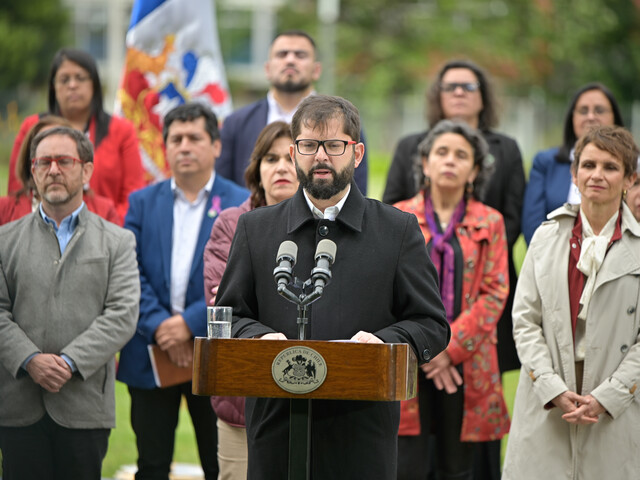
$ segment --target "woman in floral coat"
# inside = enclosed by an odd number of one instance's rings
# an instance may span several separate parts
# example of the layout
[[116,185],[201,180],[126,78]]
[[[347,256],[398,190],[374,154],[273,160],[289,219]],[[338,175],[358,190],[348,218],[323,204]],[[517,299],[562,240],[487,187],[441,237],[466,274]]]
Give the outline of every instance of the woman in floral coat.
[[[415,197],[395,205],[398,209],[415,214],[425,237],[428,250],[440,277],[440,291],[452,331],[451,342],[445,351],[421,367],[424,375],[419,375],[419,398],[403,403],[399,442],[398,480],[424,479],[430,470],[435,469],[440,479],[472,479],[474,443],[500,439],[509,431],[509,419],[503,396],[497,359],[496,330],[508,293],[508,257],[504,223],[500,213],[476,200],[489,173],[484,165],[488,146],[475,130],[463,123],[443,120],[434,127],[419,147],[426,179],[425,188]],[[430,434],[435,434],[436,448],[435,466],[428,454],[428,439]]]

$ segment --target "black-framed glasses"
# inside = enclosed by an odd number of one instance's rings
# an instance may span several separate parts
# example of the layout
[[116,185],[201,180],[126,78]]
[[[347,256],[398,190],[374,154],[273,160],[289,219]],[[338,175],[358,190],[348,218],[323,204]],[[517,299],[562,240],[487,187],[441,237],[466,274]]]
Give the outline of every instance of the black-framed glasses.
[[440,87],[442,92],[454,92],[458,88],[462,88],[466,92],[472,92],[477,91],[480,87],[480,82],[449,82],[447,83],[441,83]]
[[74,157],[68,156],[52,156],[50,157],[40,157],[33,159],[32,164],[33,170],[39,173],[44,173],[49,171],[51,167],[52,163],[56,163],[58,167],[61,171],[66,171],[71,169],[76,162],[81,164],[84,163],[83,161]]
[[352,140],[348,141],[335,139],[324,140],[300,139],[294,142],[299,153],[303,155],[315,155],[321,145],[323,147],[327,155],[332,156],[338,156],[345,153],[347,145],[353,145],[359,143]]

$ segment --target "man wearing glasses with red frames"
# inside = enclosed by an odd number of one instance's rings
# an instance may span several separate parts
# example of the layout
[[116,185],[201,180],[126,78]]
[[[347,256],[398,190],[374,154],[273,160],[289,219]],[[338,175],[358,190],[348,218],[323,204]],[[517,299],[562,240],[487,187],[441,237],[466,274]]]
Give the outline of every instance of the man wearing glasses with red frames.
[[[290,123],[300,103],[307,97],[315,93],[314,84],[319,78],[322,70],[321,65],[316,56],[316,47],[313,38],[306,32],[299,30],[288,30],[277,35],[271,43],[265,67],[265,74],[270,86],[266,97],[234,112],[225,119],[221,130],[222,152],[216,164],[216,171],[223,176],[245,187],[244,172],[249,163],[249,159],[259,134],[266,125],[276,121]],[[355,174],[356,183],[363,194],[367,194],[367,152]],[[366,144],[362,130],[361,133],[362,144]]]
[[33,177],[42,202],[35,212],[0,228],[0,399],[0,446],[3,456],[3,478],[21,480],[82,478],[100,480],[102,461],[107,451],[109,429],[115,427],[115,354],[133,335],[137,319],[140,291],[133,234],[89,212],[83,201],[83,185],[89,181],[93,170],[93,151],[90,141],[79,131],[66,127],[56,127],[37,134],[31,145]]
[[[338,246],[331,279],[321,298],[310,306],[308,338],[315,340],[349,340],[364,343],[409,343],[422,364],[446,348],[450,333],[437,288],[435,269],[428,258],[424,241],[415,216],[363,196],[354,181],[354,172],[361,163],[365,147],[360,141],[360,124],[358,110],[344,98],[313,95],[303,101],[293,118],[291,153],[301,185],[294,196],[274,206],[256,209],[240,217],[226,269],[218,291],[217,304],[233,306],[232,336],[242,338],[297,339],[296,306],[277,294],[273,276],[276,253],[283,240],[293,241],[298,247],[295,275],[305,278],[314,267],[314,252],[320,239],[330,239]],[[311,479],[396,479],[397,435],[400,412],[399,402],[379,402],[314,400],[312,404],[311,449]],[[248,478],[265,480],[287,478],[289,430],[289,403],[287,399],[247,398],[245,406],[249,458]],[[374,379],[379,373],[371,370],[370,374]]]

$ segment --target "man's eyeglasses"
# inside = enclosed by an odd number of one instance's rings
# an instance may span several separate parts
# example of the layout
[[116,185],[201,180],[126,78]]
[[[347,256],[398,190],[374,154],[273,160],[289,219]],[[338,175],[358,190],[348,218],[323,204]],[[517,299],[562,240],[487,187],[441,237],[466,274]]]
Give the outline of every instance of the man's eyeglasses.
[[587,116],[591,110],[595,116],[601,116],[611,112],[611,109],[604,106],[596,106],[591,109],[587,106],[584,106],[574,110],[574,113],[580,116]]
[[82,160],[69,156],[54,156],[52,157],[41,157],[33,159],[32,164],[33,170],[39,173],[44,173],[49,171],[51,167],[52,163],[56,163],[58,167],[61,171],[65,171],[69,170],[73,167],[76,162],[81,164],[84,163]]
[[338,156],[345,153],[347,145],[353,145],[359,142],[333,139],[323,141],[307,139],[301,139],[294,142],[299,153],[303,155],[315,155],[321,145],[323,147],[327,155],[332,156]]
[[75,75],[62,75],[55,78],[55,83],[61,85],[65,86],[73,80],[77,83],[84,83],[90,80],[90,76],[85,74],[79,74]]
[[454,92],[458,88],[462,88],[466,92],[472,92],[477,91],[480,87],[480,82],[467,82],[463,83],[453,82],[448,83],[442,83],[440,86],[441,91],[451,93],[449,92]]

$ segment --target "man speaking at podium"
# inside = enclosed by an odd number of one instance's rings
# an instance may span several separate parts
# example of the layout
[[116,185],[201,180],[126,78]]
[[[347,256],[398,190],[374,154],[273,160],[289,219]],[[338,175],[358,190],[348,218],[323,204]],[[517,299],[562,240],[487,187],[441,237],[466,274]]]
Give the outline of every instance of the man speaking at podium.
[[[364,154],[364,145],[359,142],[360,123],[358,110],[346,99],[314,94],[303,101],[293,118],[290,154],[296,166],[300,188],[292,198],[274,206],[260,208],[240,216],[226,269],[219,288],[216,304],[233,307],[232,336],[242,338],[297,339],[297,307],[278,294],[273,277],[276,256],[282,241],[289,240],[299,246],[294,271],[303,282],[315,266],[314,253],[319,240],[330,239],[337,245],[330,281],[321,298],[310,306],[306,338],[316,340],[344,339],[368,343],[409,343],[421,363],[429,361],[447,346],[450,331],[437,287],[436,272],[428,257],[424,241],[415,216],[363,196],[353,181],[353,175]],[[311,479],[396,478],[397,438],[400,410],[399,402],[313,400],[311,431]],[[246,413],[249,458],[248,479],[287,479],[289,436],[289,399],[247,398]]]

